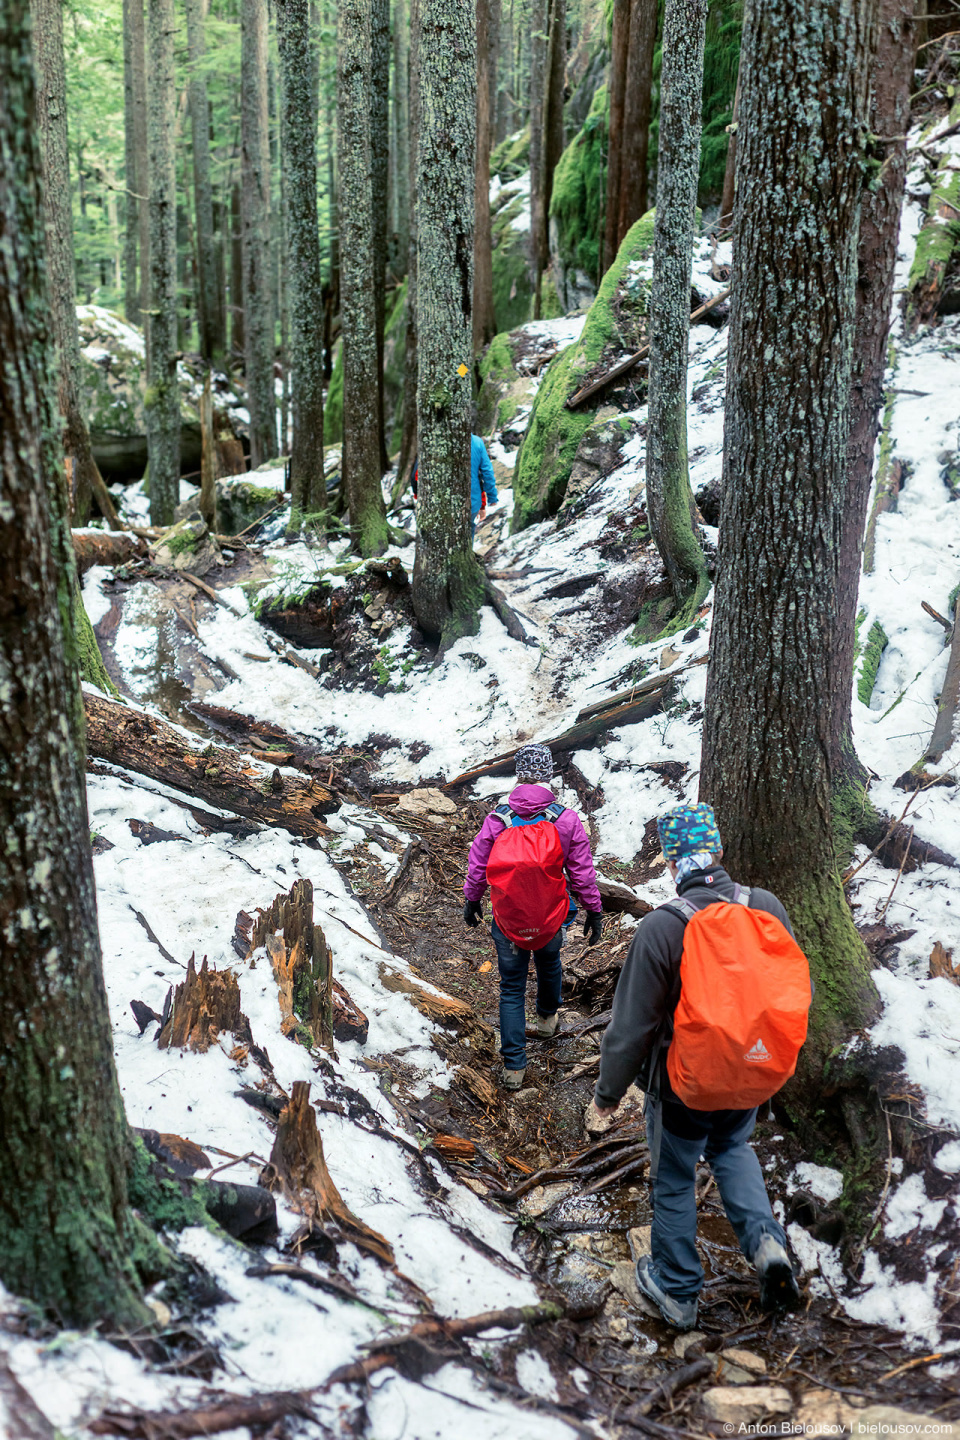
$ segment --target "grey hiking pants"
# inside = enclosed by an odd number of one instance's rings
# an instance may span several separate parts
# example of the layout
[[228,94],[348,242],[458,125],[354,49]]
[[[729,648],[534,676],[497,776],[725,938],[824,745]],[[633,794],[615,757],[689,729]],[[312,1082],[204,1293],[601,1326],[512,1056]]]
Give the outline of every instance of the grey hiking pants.
[[650,1173],[654,1213],[651,1237],[652,1261],[665,1291],[680,1301],[695,1298],[703,1284],[703,1272],[696,1246],[697,1215],[695,1193],[696,1165],[703,1157],[711,1166],[727,1216],[747,1260],[752,1261],[763,1235],[768,1232],[785,1244],[785,1234],[773,1215],[756,1154],[748,1143],[756,1122],[757,1111],[692,1111],[675,1099],[655,1100],[648,1094],[645,1109],[651,1168]]

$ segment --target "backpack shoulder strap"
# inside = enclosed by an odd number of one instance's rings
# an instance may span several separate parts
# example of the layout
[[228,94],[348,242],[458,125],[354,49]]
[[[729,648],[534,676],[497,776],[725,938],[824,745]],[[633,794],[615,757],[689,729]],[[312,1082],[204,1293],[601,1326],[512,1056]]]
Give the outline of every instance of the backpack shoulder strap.
[[750,907],[750,901],[752,892],[750,888],[736,884],[733,902],[738,903],[748,908]]
[[686,924],[700,909],[689,900],[682,897],[678,897],[659,908],[669,910],[680,917]]
[[507,826],[511,825],[516,814],[506,802],[496,807],[493,813],[502,819]]
[[556,802],[552,802],[546,809],[546,815],[551,821],[555,822],[564,811],[565,807]]

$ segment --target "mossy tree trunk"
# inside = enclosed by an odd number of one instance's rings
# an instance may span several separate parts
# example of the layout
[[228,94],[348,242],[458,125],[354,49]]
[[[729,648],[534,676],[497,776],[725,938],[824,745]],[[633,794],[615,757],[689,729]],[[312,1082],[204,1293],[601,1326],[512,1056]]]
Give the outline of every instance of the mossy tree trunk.
[[499,4],[494,0],[476,0],[477,92],[476,117],[475,226],[473,312],[473,346],[475,354],[491,341],[497,332],[493,290],[492,245],[490,203],[491,103],[495,82],[491,64],[492,54],[491,36],[494,23],[499,21]]
[[338,94],[342,343],[343,347],[343,474],[354,544],[363,556],[382,552],[388,539],[381,480],[375,279],[375,249],[371,146],[371,36],[372,0],[341,0],[338,10]]
[[839,879],[833,835],[830,686],[838,635],[838,571],[845,484],[858,239],[874,5],[871,0],[812,0],[801,12],[792,0],[770,0],[747,8],[734,227],[739,238],[734,259],[718,576],[705,709],[701,796],[714,804],[731,870],[742,882],[767,886],[784,900],[817,984],[808,1039],[793,1088],[793,1104],[809,1121],[821,1101],[824,1061],[848,1034],[869,1021],[875,1002],[869,958],[853,924]]
[[611,56],[608,85],[609,98],[605,225],[602,250],[601,273],[605,273],[613,262],[618,250],[618,229],[620,206],[620,180],[622,165],[623,131],[629,49],[631,0],[613,0],[611,43]]
[[179,499],[180,450],[180,402],[177,375],[177,284],[174,45],[175,17],[173,0],[148,0],[147,43],[149,74],[148,99],[150,258],[150,302],[147,315],[147,387],[144,403],[150,485],[150,518],[153,525],[171,526]]
[[[954,149],[948,147],[942,152],[932,183],[926,218],[920,232],[904,298],[904,313],[909,331],[934,323],[942,310],[946,277],[960,250],[960,161]],[[960,123],[960,97],[954,101],[944,128],[951,129]]]
[[[865,773],[854,752],[851,713],[856,619],[864,530],[881,415],[899,230],[907,164],[906,145],[915,57],[915,0],[880,0],[880,20],[873,63],[870,131],[878,173],[864,191],[860,223],[856,289],[856,324],[852,360],[847,468],[838,579],[838,625],[831,693],[834,715],[831,725],[832,761],[836,787],[862,789]],[[851,797],[839,797],[845,809]]]
[[409,128],[409,31],[405,0],[394,0],[393,13],[393,69],[394,81],[393,120],[396,232],[396,274],[400,280],[405,275],[408,262],[410,211]]
[[205,0],[185,0],[189,60],[190,64],[189,101],[191,123],[197,262],[197,281],[200,352],[209,363],[221,355],[225,346],[216,261],[209,133],[210,124],[206,81],[202,69],[206,49],[204,31]]
[[81,407],[79,388],[80,353],[76,306],[72,203],[69,172],[66,83],[63,38],[63,0],[32,0],[34,50],[37,75],[37,115],[45,191],[46,263],[52,328],[56,346],[59,409],[64,423],[64,450],[72,460],[72,518],[76,525],[84,525],[89,517],[93,493],[105,488],[93,455],[87,424]]
[[530,236],[530,259],[539,285],[540,261],[540,236],[547,219],[541,220],[540,208],[544,191],[548,72],[548,45],[550,14],[550,0],[529,0],[529,58],[530,194],[531,221]]
[[290,463],[291,497],[290,531],[299,531],[302,515],[319,511],[325,504],[323,437],[323,303],[317,205],[316,125],[312,91],[313,50],[310,31],[309,0],[276,0],[277,29],[281,78],[281,147],[285,186],[285,261],[290,319],[290,356],[293,432]]
[[667,0],[664,16],[656,215],[650,309],[649,403],[646,454],[646,496],[651,531],[667,572],[677,610],[683,619],[690,615],[710,588],[705,560],[694,525],[694,505],[689,479],[686,418],[691,269],[699,171],[704,44],[707,0]]
[[408,190],[409,194],[407,272],[408,286],[404,365],[403,422],[397,481],[393,499],[395,504],[408,485],[417,451],[417,385],[418,363],[417,324],[417,286],[418,212],[417,189],[419,154],[420,80],[419,73],[420,0],[410,0],[409,15],[408,82]]
[[0,1281],[72,1325],[140,1326],[148,1320],[130,1260],[134,1222],[127,1206],[125,1163],[126,1129],[113,1059],[111,1030],[101,968],[84,780],[83,731],[74,625],[76,576],[53,408],[54,383],[44,268],[37,117],[27,0],[8,0],[0,12],[0,221],[5,240],[0,249],[0,427],[4,436],[0,466],[0,789],[0,919],[5,949],[0,974]]
[[139,313],[128,317],[143,327],[145,343],[149,344],[149,328],[147,322],[150,292],[150,221],[149,198],[150,176],[146,75],[146,37],[145,0],[127,0],[124,23],[130,30],[129,54],[131,69],[133,141],[136,169],[138,241],[139,276],[138,297]]
[[371,0],[370,139],[372,201],[373,209],[373,258],[376,325],[378,402],[377,417],[380,471],[382,475],[389,467],[385,433],[383,360],[384,348],[388,215],[389,133],[390,0]]
[[241,123],[242,179],[241,192],[244,348],[250,441],[250,462],[253,469],[278,455],[276,399],[274,376],[275,330],[270,241],[270,172],[267,73],[267,0],[242,0],[241,63]]
[[623,112],[616,249],[632,226],[647,211],[649,130],[651,118],[652,73],[657,25],[657,0],[631,0],[629,39]]
[[122,264],[124,288],[124,316],[130,324],[140,324],[137,265],[139,214],[137,195],[142,192],[137,170],[134,75],[133,70],[133,9],[131,0],[122,1],[124,105],[124,243]]
[[564,150],[564,95],[566,60],[566,0],[550,0],[549,15],[549,29],[545,72],[542,153],[540,185],[534,212],[536,220],[536,266],[534,304],[534,317],[539,318],[542,312],[542,275],[549,262],[549,218],[555,170]]
[[412,594],[415,616],[426,633],[439,638],[444,648],[463,635],[477,633],[484,578],[472,551],[470,503],[470,423],[472,380],[473,205],[475,174],[475,23],[472,7],[455,0],[420,0],[420,122],[418,178],[419,238],[417,302],[419,475],[418,528]]

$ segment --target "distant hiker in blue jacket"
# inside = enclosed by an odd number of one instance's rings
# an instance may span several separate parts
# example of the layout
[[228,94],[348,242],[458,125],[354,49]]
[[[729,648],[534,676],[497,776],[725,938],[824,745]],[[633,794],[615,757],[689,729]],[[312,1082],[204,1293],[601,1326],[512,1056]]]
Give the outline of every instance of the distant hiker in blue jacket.
[[493,469],[482,438],[475,434],[471,434],[471,513],[472,519],[471,538],[475,531],[476,521],[482,509],[486,503],[493,505],[498,503],[498,494]]

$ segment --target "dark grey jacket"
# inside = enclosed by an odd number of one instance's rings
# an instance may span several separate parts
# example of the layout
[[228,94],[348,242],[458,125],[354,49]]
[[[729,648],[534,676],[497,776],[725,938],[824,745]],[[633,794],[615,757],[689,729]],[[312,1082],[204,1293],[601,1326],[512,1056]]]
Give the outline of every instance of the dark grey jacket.
[[[669,1098],[669,1084],[662,1061],[672,1035],[674,1013],[680,994],[680,970],[685,922],[667,903],[648,914],[639,924],[618,981],[610,1022],[603,1037],[599,1076],[595,1091],[596,1104],[602,1108],[617,1105],[634,1079],[646,1090],[651,1088],[649,1070],[655,1047],[660,1039],[658,1068],[662,1094]],[[691,875],[678,886],[678,894],[698,906],[717,900],[732,900],[735,884],[720,865]],[[794,935],[783,904],[769,891],[755,888],[750,891],[750,907],[771,913]]]

